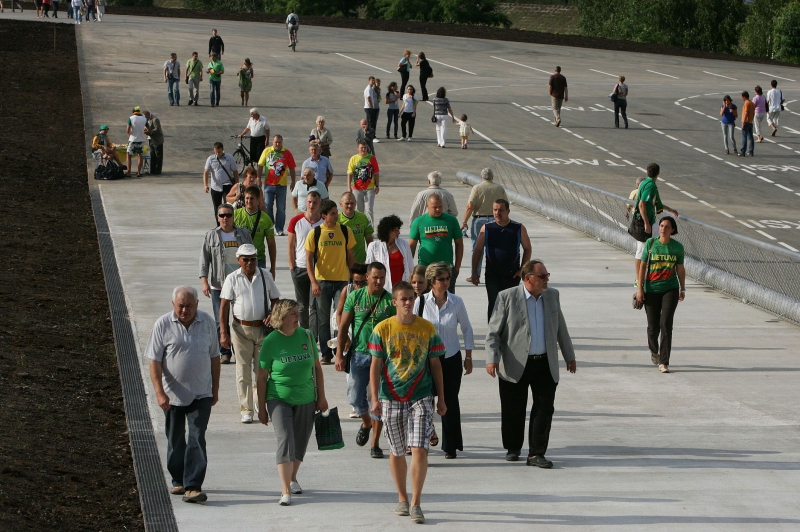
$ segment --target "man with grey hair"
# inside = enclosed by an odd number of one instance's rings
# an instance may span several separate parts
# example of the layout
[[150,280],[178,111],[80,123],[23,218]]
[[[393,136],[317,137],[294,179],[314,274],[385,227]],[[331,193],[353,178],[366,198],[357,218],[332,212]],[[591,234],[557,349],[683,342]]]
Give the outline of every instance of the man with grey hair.
[[[219,312],[222,288],[226,277],[235,271],[239,266],[236,254],[238,247],[244,244],[253,244],[250,230],[234,226],[234,207],[227,203],[223,203],[217,208],[218,226],[206,233],[200,256],[200,276],[203,294],[212,299],[212,306],[216,323],[218,341],[220,332],[220,317]],[[221,363],[228,364],[231,360],[231,352],[229,348],[220,346]]]
[[163,154],[164,136],[161,124],[160,119],[149,111],[146,110],[142,112],[147,121],[145,127],[145,132],[149,137],[150,154],[151,158],[150,165],[150,175],[158,175],[162,173],[163,161]]
[[[281,296],[271,274],[266,270],[257,266],[257,250],[252,244],[242,244],[235,253],[240,267],[225,279],[221,293],[221,299],[219,312],[221,325],[220,334],[220,344],[227,349],[233,346],[236,357],[236,371],[237,389],[242,423],[252,423],[254,411],[253,389],[254,377],[257,373],[259,356],[262,343],[265,337],[265,329],[269,324],[269,315],[271,307],[278,301]],[[233,322],[228,328],[229,314],[232,308]]]
[[259,161],[260,157],[266,146],[268,137],[270,139],[270,127],[266,117],[260,115],[258,108],[250,108],[250,117],[247,125],[241,134],[237,135],[237,138],[241,138],[250,133],[250,161],[255,162]]
[[410,216],[409,225],[413,223],[415,219],[423,215],[427,210],[427,201],[430,196],[434,194],[439,195],[442,201],[444,212],[457,217],[458,213],[456,202],[452,194],[441,186],[442,174],[438,171],[431,171],[427,177],[429,186],[417,194],[412,204]]
[[365,118],[360,121],[360,128],[357,133],[356,140],[357,145],[362,142],[366,144],[369,155],[375,155],[373,143],[375,140],[375,129],[370,127],[368,122]]
[[[205,435],[212,407],[217,403],[220,377],[220,362],[217,340],[214,330],[214,321],[210,315],[198,309],[198,293],[192,286],[181,286],[174,289],[172,301],[173,311],[161,316],[154,325],[144,355],[150,360],[150,375],[158,405],[165,412],[165,430],[168,441],[167,452],[167,467],[172,480],[171,494],[183,496],[183,502],[196,503],[206,502],[207,497],[202,488],[208,462]],[[188,423],[188,442],[185,434]]]
[[180,106],[180,92],[181,66],[176,53],[171,53],[170,59],[165,62],[163,71],[164,75],[164,82],[168,84],[168,99],[171,106],[176,105]]
[[[477,240],[482,227],[493,219],[493,205],[496,200],[501,199],[508,202],[507,195],[503,186],[493,183],[494,174],[492,168],[483,168],[481,174],[482,182],[473,187],[470,194],[461,226],[462,230],[466,229],[471,216],[470,236],[474,254]],[[481,274],[483,259],[483,250],[479,251],[477,271],[473,272],[479,278]]]

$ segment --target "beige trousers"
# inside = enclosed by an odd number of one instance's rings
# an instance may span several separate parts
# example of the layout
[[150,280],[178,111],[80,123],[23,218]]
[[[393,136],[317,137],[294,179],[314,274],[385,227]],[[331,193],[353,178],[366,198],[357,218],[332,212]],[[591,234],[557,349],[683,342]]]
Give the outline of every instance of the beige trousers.
[[556,98],[551,95],[551,101],[553,113],[555,118],[556,122],[560,121],[561,117],[560,116],[563,99]]
[[235,355],[237,390],[238,397],[240,404],[240,413],[254,415],[254,385],[259,366],[260,349],[264,338],[263,333],[263,327],[245,326],[233,320],[231,327],[231,339]]

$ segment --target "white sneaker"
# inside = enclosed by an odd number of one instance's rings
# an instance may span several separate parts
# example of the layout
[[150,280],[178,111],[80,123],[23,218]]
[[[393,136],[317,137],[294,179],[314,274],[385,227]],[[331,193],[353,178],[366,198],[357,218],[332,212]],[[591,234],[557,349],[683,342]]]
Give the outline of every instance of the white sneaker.
[[241,418],[241,422],[247,424],[249,424],[253,422],[253,418],[252,414],[243,414]]
[[400,141],[405,141],[407,140],[406,137],[403,137],[396,140]]
[[349,418],[353,419],[357,419],[361,417],[356,413],[355,409],[354,411],[353,409],[349,415]]
[[291,505],[291,495],[289,494],[283,494],[279,500],[279,504],[282,506],[287,506]]
[[290,490],[291,494],[302,494],[303,491],[301,487],[298,482],[295,481],[290,483]]
[[373,138],[373,143],[380,143],[380,140],[376,138],[374,140]]
[[411,142],[412,138],[411,140],[411,137],[409,137],[405,139],[407,142]]
[[658,368],[661,373],[669,373],[670,371],[667,365],[661,364],[659,364]]

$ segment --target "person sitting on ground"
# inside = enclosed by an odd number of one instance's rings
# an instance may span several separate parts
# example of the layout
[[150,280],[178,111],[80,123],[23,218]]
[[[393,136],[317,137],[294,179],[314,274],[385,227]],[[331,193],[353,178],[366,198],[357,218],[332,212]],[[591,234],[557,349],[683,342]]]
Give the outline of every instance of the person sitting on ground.
[[93,152],[100,152],[103,159],[113,160],[119,167],[123,166],[116,151],[115,145],[108,138],[109,127],[104,124],[100,126],[98,134],[92,138],[92,148]]

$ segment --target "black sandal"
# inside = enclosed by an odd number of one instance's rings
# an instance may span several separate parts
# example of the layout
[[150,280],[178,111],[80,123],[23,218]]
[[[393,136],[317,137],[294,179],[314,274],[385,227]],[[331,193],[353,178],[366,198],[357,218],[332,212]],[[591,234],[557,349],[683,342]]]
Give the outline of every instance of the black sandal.
[[439,443],[439,438],[435,430],[429,441],[430,445],[436,447]]

